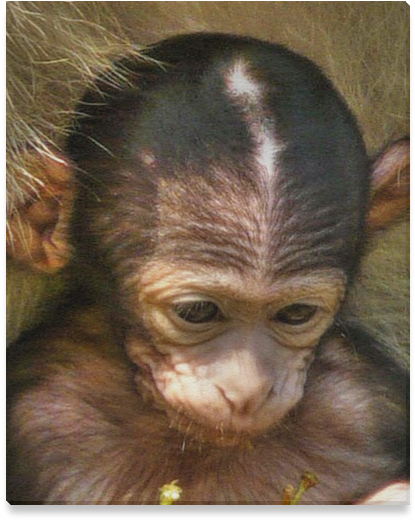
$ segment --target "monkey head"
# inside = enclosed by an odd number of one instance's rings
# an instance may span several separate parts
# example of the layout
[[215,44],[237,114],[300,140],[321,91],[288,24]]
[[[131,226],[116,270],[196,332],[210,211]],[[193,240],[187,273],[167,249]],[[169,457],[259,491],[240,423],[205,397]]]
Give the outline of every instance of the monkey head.
[[246,38],[209,34],[174,37],[148,49],[148,61],[127,59],[113,66],[123,84],[116,86],[104,76],[85,96],[68,140],[67,152],[74,167],[77,184],[70,233],[81,262],[104,276],[100,286],[121,331],[128,355],[138,367],[137,380],[140,389],[168,414],[172,424],[190,436],[226,445],[266,431],[278,424],[303,396],[308,370],[323,335],[330,329],[358,266],[364,241],[365,217],[368,208],[370,169],[362,138],[352,115],[334,88],[314,64],[280,46]]

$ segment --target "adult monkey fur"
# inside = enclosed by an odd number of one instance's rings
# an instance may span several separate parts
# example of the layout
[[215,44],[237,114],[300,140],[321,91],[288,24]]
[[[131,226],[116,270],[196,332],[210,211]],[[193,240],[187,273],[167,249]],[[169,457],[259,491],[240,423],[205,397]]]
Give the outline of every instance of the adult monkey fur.
[[[261,18],[262,13],[263,19],[256,24],[254,30],[245,22],[245,29],[243,26],[243,21],[249,18],[252,24],[252,13],[247,6],[252,3],[228,2],[222,2],[218,3],[212,2],[201,2],[179,3],[169,4],[167,11],[163,11],[163,6],[164,2],[141,2],[140,9],[140,16],[142,16],[141,31],[143,35],[143,41],[147,39],[147,41],[156,39],[154,31],[151,35],[151,24],[148,20],[153,16],[153,21],[159,31],[159,25],[163,25],[166,31],[175,32],[178,30],[188,29],[189,27],[184,25],[178,26],[178,19],[182,20],[186,19],[187,23],[191,23],[191,29],[204,29],[211,28],[232,31],[238,30],[233,27],[224,27],[225,20],[232,20],[239,19],[240,28],[241,32],[247,33],[259,30],[265,35],[272,29],[263,21],[275,18],[284,26],[279,32],[278,40],[290,43],[291,47],[298,48],[307,43],[307,52],[317,53],[313,57],[318,59],[318,44],[314,50],[310,49],[309,41],[315,42],[318,38],[319,31],[322,30],[324,38],[324,45],[319,47],[330,59],[330,63],[324,63],[325,57],[320,57],[320,63],[324,64],[328,70],[330,70],[332,76],[336,77],[340,83],[345,76],[349,80],[347,72],[348,67],[352,68],[358,77],[358,69],[357,64],[366,63],[368,61],[361,58],[367,53],[371,58],[371,63],[376,74],[378,75],[380,70],[396,70],[400,63],[399,56],[399,50],[396,43],[404,41],[406,29],[406,4],[398,6],[405,3],[387,2],[382,3],[373,2],[369,3],[365,2],[356,2],[352,11],[347,3],[337,2],[332,13],[330,3],[325,2],[324,8],[319,2],[307,3],[299,2],[295,3],[277,2],[261,2],[261,11],[254,9],[257,17]],[[375,133],[372,126],[388,129],[388,137],[394,134],[399,135],[405,132],[405,126],[395,125],[395,120],[394,116],[390,121],[386,117],[380,125],[378,120],[373,120],[373,107],[380,103],[386,108],[391,101],[396,113],[406,116],[406,110],[396,108],[404,102],[405,97],[396,82],[389,82],[389,71],[387,78],[385,74],[385,85],[374,92],[370,92],[370,97],[367,91],[363,90],[359,90],[363,84],[363,81],[356,80],[356,84],[350,81],[343,85],[343,90],[358,113],[361,119],[364,123],[366,141],[368,142],[369,148],[373,150],[384,138],[386,131],[378,132],[380,137],[374,138]],[[374,31],[369,35],[374,38],[365,46],[364,41],[360,42],[356,37],[367,36],[367,31],[361,32],[357,35],[351,31],[347,32],[343,23],[341,33],[335,34],[334,26],[338,27],[337,16],[340,16],[343,20],[349,20],[351,27],[356,27],[356,21],[369,20],[372,22],[371,29]],[[358,42],[358,47],[354,47],[357,57],[355,62],[351,61],[345,63],[341,56],[334,60],[334,49],[344,47],[345,40],[347,45],[351,45],[350,50]],[[46,8],[52,17],[55,9],[55,16],[58,12],[58,18],[53,20],[54,24],[50,24],[39,16],[31,18],[32,26],[35,20],[37,24],[48,23],[48,34],[53,27],[59,27],[59,11],[60,7],[55,4],[62,4],[64,3],[49,2]],[[82,33],[82,17],[85,13],[86,8],[84,4],[95,4],[92,2],[77,2],[77,17],[72,16],[72,21],[79,23],[73,29],[76,35],[76,27],[78,27],[78,35]],[[137,3],[124,2],[122,11],[117,12],[118,17],[132,20],[136,15]],[[378,52],[375,55],[371,50],[372,43],[378,51],[379,39],[384,45],[388,45],[389,41],[385,39],[385,34],[391,34],[391,50],[383,55]],[[65,92],[65,96],[61,98],[65,100],[67,111],[72,107],[73,100],[78,96],[82,85],[78,85],[78,93],[65,91],[65,83],[60,83]],[[301,35],[307,34],[307,29],[309,37],[305,39],[306,43],[302,41],[303,36],[299,36],[297,39],[291,34],[291,42],[287,35],[288,31],[292,33],[293,26],[298,26],[298,20],[303,20]],[[51,132],[47,126],[42,135],[46,135],[53,144],[55,149],[59,146],[59,141],[56,137],[56,133]],[[406,312],[399,308],[396,311],[392,306],[393,319],[388,319],[388,323],[396,323],[397,316],[405,316]],[[25,2],[28,9],[35,8],[42,13],[42,6],[43,2]],[[105,15],[101,13],[98,21],[102,26],[115,23],[112,18],[105,19]],[[406,330],[399,321],[399,325],[391,328],[391,338],[395,341],[396,331]],[[73,23],[60,28],[65,29],[60,32],[57,29],[58,34],[68,35],[70,39],[71,28],[74,24]],[[53,71],[52,60],[42,73],[53,77]],[[98,63],[97,58],[92,55],[84,57],[86,64],[89,60],[94,66]],[[387,63],[390,58],[392,66],[380,67],[376,65],[376,60],[379,56],[379,62]],[[79,70],[73,70],[73,77],[77,78],[81,77],[82,65]],[[333,22],[332,27],[333,33],[328,35],[326,31],[331,18]],[[39,72],[33,63],[32,72],[32,85],[33,80]],[[109,2],[105,2],[106,6],[117,9],[117,3]],[[364,74],[367,82],[366,85],[371,84],[367,79],[369,70],[365,67]],[[99,42],[99,32],[96,25],[94,31],[95,37]],[[136,18],[130,27],[141,27]],[[128,46],[128,42],[123,41],[123,52],[127,52]],[[57,130],[62,130],[65,126],[61,121],[57,125]],[[179,16],[179,9],[183,9],[188,16]],[[365,312],[373,307],[373,299],[368,306],[366,304]],[[195,14],[195,9],[200,10],[199,15],[202,14],[203,18],[198,18]],[[106,33],[106,37],[101,39],[103,44],[107,43],[108,33]],[[29,281],[32,283],[32,279],[38,279],[31,272]],[[173,27],[171,23],[170,12],[175,18]],[[32,98],[29,95],[29,100],[25,100],[26,106],[30,106],[29,104]],[[89,29],[85,23],[83,29],[88,34]],[[30,128],[39,129],[39,125],[32,124]],[[378,290],[375,290],[375,302],[379,295]],[[128,31],[128,23],[125,23],[123,28]],[[389,285],[386,285],[386,295],[390,290]],[[66,3],[65,9],[70,9],[70,3]],[[349,61],[352,54],[349,51],[347,54]],[[335,70],[339,63],[341,71]],[[62,77],[62,68],[57,75]],[[23,4],[18,2],[11,2],[8,4]],[[394,261],[391,266],[396,267],[397,262]],[[395,297],[396,291],[392,290],[392,296]],[[89,68],[85,66],[84,71],[84,75]],[[22,133],[24,143],[25,135],[25,130]],[[382,303],[385,301],[382,290]],[[331,44],[335,41],[338,47]],[[20,159],[20,156],[15,157],[16,161]],[[377,79],[378,84],[382,82],[377,77]],[[394,29],[396,29],[396,34],[392,34]],[[68,63],[73,63],[72,57]],[[377,26],[372,25],[375,20]],[[272,30],[276,28],[274,22]],[[275,15],[270,18],[271,12]],[[366,116],[370,114],[371,120]],[[306,23],[310,23],[308,29]],[[373,262],[369,262],[371,268]],[[366,287],[364,294],[367,295]],[[42,31],[35,31],[38,34]],[[177,8],[176,4],[181,4]],[[78,38],[74,38],[75,43]],[[340,41],[344,45],[339,45]],[[78,53],[79,57],[83,53]],[[394,95],[395,91],[399,95]],[[393,301],[390,297],[388,301]],[[91,6],[92,12],[95,11]],[[379,33],[376,32],[376,26]],[[366,6],[371,3],[370,7]],[[387,269],[390,270],[389,264]],[[69,16],[67,11],[65,14]],[[387,88],[385,88],[387,80]],[[15,121],[19,121],[18,117]],[[95,46],[93,45],[89,50]],[[19,272],[21,268],[19,265]]]
[[[44,256],[38,240],[42,229],[54,226],[53,209],[65,191],[65,168],[59,156],[66,129],[76,104],[87,85],[99,72],[108,68],[114,56],[135,52],[128,38],[124,38],[116,20],[103,2],[72,3],[68,2],[9,2],[6,7],[7,11],[7,199],[8,249],[11,253],[7,265],[7,314],[8,343],[15,341],[21,332],[29,329],[51,311],[65,289],[66,279],[55,266],[40,270],[32,267]],[[61,164],[60,175],[55,165],[52,177],[48,175],[47,165]],[[103,18],[106,24],[99,24]]]
[[[339,307],[356,272],[363,243],[369,185],[369,166],[361,137],[352,115],[318,69],[310,62],[278,46],[246,38],[201,34],[174,38],[148,49],[149,62],[128,58],[117,65],[127,79],[123,89],[103,78],[84,97],[67,145],[76,180],[72,215],[59,215],[59,225],[68,226],[88,294],[94,274],[100,279],[92,304],[67,309],[41,337],[15,346],[10,353],[10,433],[9,500],[26,503],[154,504],[163,483],[179,478],[185,491],[184,503],[279,503],[278,495],[288,482],[296,482],[307,467],[317,474],[321,484],[308,492],[307,504],[351,504],[393,480],[406,479],[406,374],[367,334],[336,321]],[[372,182],[395,175],[408,151],[405,141],[389,147],[372,166]],[[89,311],[102,323],[94,330],[92,321],[84,322]],[[370,210],[369,225],[383,225]],[[46,250],[49,263],[60,251]]]

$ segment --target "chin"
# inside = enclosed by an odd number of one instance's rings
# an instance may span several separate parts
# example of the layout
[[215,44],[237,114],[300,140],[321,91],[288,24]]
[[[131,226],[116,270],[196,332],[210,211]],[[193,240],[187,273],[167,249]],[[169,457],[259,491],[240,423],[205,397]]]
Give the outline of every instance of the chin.
[[175,428],[182,436],[183,441],[182,445],[182,449],[200,448],[209,446],[223,448],[236,448],[244,450],[248,450],[252,449],[252,440],[262,432],[247,430],[238,430],[224,427],[223,424],[211,425],[206,424],[196,418],[191,417],[172,408],[165,408],[170,421],[170,427]]

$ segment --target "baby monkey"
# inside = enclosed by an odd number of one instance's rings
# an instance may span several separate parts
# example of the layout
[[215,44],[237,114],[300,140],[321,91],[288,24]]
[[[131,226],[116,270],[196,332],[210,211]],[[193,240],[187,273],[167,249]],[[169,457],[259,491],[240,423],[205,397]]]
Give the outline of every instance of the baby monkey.
[[339,312],[358,269],[367,229],[384,227],[396,213],[382,212],[381,197],[371,196],[399,175],[408,158],[408,142],[395,142],[371,164],[355,120],[338,93],[314,63],[280,46],[248,38],[216,34],[196,34],[170,38],[148,49],[146,62],[128,58],[115,64],[112,77],[101,77],[81,101],[67,144],[67,159],[58,168],[67,172],[68,186],[53,229],[43,233],[45,267],[62,262],[71,246],[71,265],[79,280],[80,290],[48,327],[9,350],[9,502],[18,503],[67,504],[158,504],[159,488],[176,479],[182,489],[180,504],[280,504],[283,489],[309,471],[318,476],[318,484],[307,491],[303,504],[353,504],[390,482],[406,480],[406,373],[370,336],[339,319]]

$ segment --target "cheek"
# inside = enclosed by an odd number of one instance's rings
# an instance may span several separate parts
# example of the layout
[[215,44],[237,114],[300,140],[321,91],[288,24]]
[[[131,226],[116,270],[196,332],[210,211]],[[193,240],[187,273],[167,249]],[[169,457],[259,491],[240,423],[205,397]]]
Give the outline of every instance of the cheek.
[[214,383],[214,377],[215,365],[214,356],[204,354],[197,348],[185,348],[180,352],[167,346],[162,347],[156,350],[145,343],[135,338],[130,338],[127,342],[127,351],[130,358],[141,370],[137,379],[140,389],[152,394],[158,403],[163,405],[163,400],[167,402],[169,406],[179,411],[183,411],[192,416],[197,415],[201,408],[208,412],[214,416],[220,406],[220,397]]
[[223,416],[223,400],[215,383],[215,378],[210,366],[200,366],[196,363],[186,363],[181,360],[176,363],[171,357],[168,362],[162,361],[152,365],[152,377],[157,390],[169,404],[178,411],[182,411],[193,417],[199,417],[202,415],[208,417]]
[[296,351],[292,352],[285,356],[281,356],[275,366],[275,375],[272,390],[269,394],[268,398],[257,414],[256,423],[264,428],[267,428],[280,422],[284,417],[302,398],[309,368],[315,357],[314,349],[299,349]]
[[315,356],[314,350],[301,350],[298,355],[291,357],[284,365],[279,368],[278,373],[268,405],[271,408],[278,409],[279,413],[284,415],[299,402],[303,395],[309,367],[313,361]]
[[315,349],[297,349],[291,352],[279,363],[276,369],[278,376],[275,380],[273,391],[273,399],[280,398],[286,395],[295,395],[300,389],[302,392],[307,376],[308,370],[315,357]]

